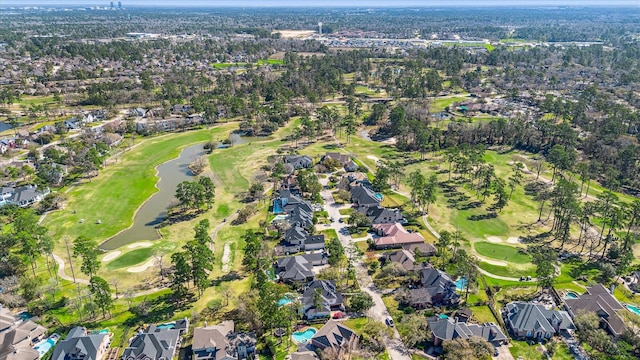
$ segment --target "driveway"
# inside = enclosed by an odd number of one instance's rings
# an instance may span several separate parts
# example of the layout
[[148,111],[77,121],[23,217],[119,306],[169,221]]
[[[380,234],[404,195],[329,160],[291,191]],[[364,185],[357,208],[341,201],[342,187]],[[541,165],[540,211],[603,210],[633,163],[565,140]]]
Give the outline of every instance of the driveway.
[[[340,241],[343,246],[348,257],[352,259],[356,272],[356,278],[361,290],[369,294],[373,298],[374,305],[368,312],[368,316],[373,319],[384,323],[385,319],[390,315],[381,297],[379,290],[376,289],[371,278],[368,274],[367,269],[362,259],[355,251],[355,246],[352,238],[347,232],[340,231],[348,225],[337,221],[343,216],[339,214],[339,209],[349,207],[336,205],[330,189],[322,189],[321,196],[325,204],[325,209],[334,220],[329,227],[323,226],[324,229],[329,228],[333,228],[336,232]],[[395,327],[393,338],[385,338],[385,345],[391,359],[396,360],[411,360],[411,355],[404,345]],[[324,186],[328,184],[328,178],[318,180]]]
[[493,359],[500,360],[514,360],[514,358],[510,352],[507,344],[503,345],[502,345],[497,348],[499,352],[498,356],[497,357],[493,357]]

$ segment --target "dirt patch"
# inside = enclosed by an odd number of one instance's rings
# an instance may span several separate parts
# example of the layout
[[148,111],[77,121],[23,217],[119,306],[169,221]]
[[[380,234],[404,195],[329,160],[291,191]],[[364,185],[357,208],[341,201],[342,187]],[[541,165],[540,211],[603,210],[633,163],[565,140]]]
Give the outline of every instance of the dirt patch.
[[495,243],[501,243],[503,242],[501,238],[494,236],[489,236],[485,238],[488,242]]
[[151,247],[153,244],[150,242],[142,241],[144,242],[139,242],[128,245],[129,250],[130,249],[141,248]]
[[226,242],[223,250],[222,261],[222,272],[224,273],[228,273],[230,269],[230,264],[229,264],[231,257],[231,244]]
[[518,237],[510,237],[507,239],[507,243],[514,244],[519,244],[520,242],[520,238]]
[[128,268],[126,272],[134,273],[138,273],[146,271],[150,267],[154,266],[155,262],[155,259],[149,259],[148,261],[138,266]]
[[118,257],[121,253],[121,251],[120,251],[116,250],[118,251],[113,251],[104,256],[102,260],[100,261],[104,262],[107,262],[112,260]]

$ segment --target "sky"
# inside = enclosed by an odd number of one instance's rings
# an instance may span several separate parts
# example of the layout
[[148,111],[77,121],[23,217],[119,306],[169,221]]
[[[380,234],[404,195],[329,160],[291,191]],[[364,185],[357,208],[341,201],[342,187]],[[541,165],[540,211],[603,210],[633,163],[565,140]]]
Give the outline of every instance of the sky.
[[[413,7],[448,6],[581,6],[623,6],[640,7],[640,0],[122,0],[123,6],[210,6],[243,7],[247,6],[256,7],[339,7],[398,7],[409,6]],[[0,0],[0,5],[35,6],[81,5],[94,6],[107,6],[111,0]]]

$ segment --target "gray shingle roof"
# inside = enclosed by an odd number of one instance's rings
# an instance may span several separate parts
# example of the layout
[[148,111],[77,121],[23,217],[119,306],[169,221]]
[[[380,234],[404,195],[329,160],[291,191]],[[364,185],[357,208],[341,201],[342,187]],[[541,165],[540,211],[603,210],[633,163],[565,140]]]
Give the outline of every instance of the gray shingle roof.
[[173,329],[154,329],[155,331],[148,333],[141,333],[136,336],[125,350],[122,356],[123,360],[172,360],[179,341],[180,331]]
[[85,327],[74,327],[69,333],[66,339],[59,342],[54,349],[51,359],[54,360],[98,360],[104,354],[99,354],[100,345],[107,339],[108,334],[95,334],[87,335]]

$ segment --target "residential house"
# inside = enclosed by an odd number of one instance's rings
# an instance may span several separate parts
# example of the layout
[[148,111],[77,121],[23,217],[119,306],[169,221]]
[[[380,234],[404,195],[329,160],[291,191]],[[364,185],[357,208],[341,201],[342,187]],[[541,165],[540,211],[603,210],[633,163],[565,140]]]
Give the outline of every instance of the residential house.
[[360,185],[351,188],[350,193],[352,202],[359,208],[364,207],[373,207],[377,206],[381,203],[382,199],[381,195],[376,193],[370,188],[366,186]]
[[425,240],[420,233],[407,231],[400,223],[395,223],[391,224],[376,224],[372,226],[373,229],[379,237],[373,239],[376,249],[383,249],[396,248],[411,244],[417,244],[424,243]]
[[565,301],[568,311],[572,318],[582,312],[594,312],[600,319],[601,326],[614,336],[620,336],[625,329],[624,322],[617,312],[620,311],[628,311],[602,284],[598,284],[591,287],[587,287],[585,294],[579,296],[575,299],[565,299]]
[[311,339],[311,344],[315,347],[321,350],[328,348],[332,348],[339,353],[344,349],[352,349],[357,339],[357,336],[354,331],[344,325],[340,322],[333,320],[329,320],[322,328],[317,331],[315,335]]
[[302,227],[295,225],[288,229],[285,233],[284,238],[281,244],[283,253],[294,253],[302,251],[306,251],[323,250],[325,247],[325,239],[324,234],[315,235],[311,235]]
[[87,333],[87,329],[83,327],[77,326],[68,333],[66,339],[58,342],[54,350],[51,360],[101,360],[107,351],[110,345],[110,338],[109,334],[91,334]]
[[497,346],[498,346],[509,339],[495,323],[471,324],[459,321],[453,318],[444,318],[438,316],[428,321],[429,328],[433,336],[434,345],[439,346],[445,341],[453,340],[459,338],[466,340],[473,336],[477,336]]
[[192,348],[194,360],[227,360],[254,359],[257,339],[255,333],[238,332],[234,332],[234,321],[226,321],[214,326],[207,326],[195,328],[193,334]]
[[422,256],[433,256],[437,254],[437,250],[434,245],[427,243],[416,243],[412,244],[403,245],[402,248],[410,252],[415,256],[419,255]]
[[130,113],[131,116],[138,117],[143,117],[146,115],[147,111],[146,109],[138,107],[139,108],[132,109]]
[[503,313],[503,317],[508,328],[516,339],[525,339],[529,338],[538,339],[547,339],[556,334],[570,330],[574,330],[575,327],[568,312],[564,311],[552,310],[547,309],[544,305],[518,301],[509,303],[505,307]]
[[66,120],[64,121],[64,125],[70,130],[79,129],[82,125],[81,121],[75,118],[70,118],[72,119]]
[[[14,323],[0,333],[0,360],[37,360],[41,357],[39,352],[32,347],[46,336],[47,329],[42,326],[37,324],[30,320],[25,321],[14,321]],[[9,312],[4,311],[5,325],[10,324],[10,319],[8,318]]]
[[297,182],[297,180],[295,176],[291,174],[290,174],[280,181],[280,191],[289,191],[289,193],[296,196],[300,196],[301,192]]
[[358,208],[358,211],[366,216],[371,222],[371,224],[391,224],[399,222],[400,223],[406,223],[406,221],[401,213],[399,209],[389,209],[378,205],[376,206],[366,207],[362,207]]
[[293,155],[285,155],[284,158],[285,169],[287,173],[291,173],[295,170],[298,170],[311,167],[313,165],[313,161],[311,157],[304,155],[305,156]]
[[[342,293],[337,291],[335,282],[328,280],[314,280],[307,285],[303,294],[302,301],[302,311],[305,317],[310,320],[312,319],[324,317],[330,317],[332,311],[345,311]],[[315,306],[319,304],[319,308]]]
[[371,188],[371,183],[367,175],[361,172],[350,172],[342,175],[341,179],[336,186],[339,189],[345,190],[349,190],[354,187],[362,185]]
[[47,188],[43,191],[37,190],[37,185],[26,185],[17,188],[9,187],[2,187],[0,191],[0,206],[7,205],[7,204],[16,205],[21,207],[25,207],[42,200],[51,191]]
[[326,252],[321,252],[319,253],[315,253],[279,258],[274,265],[275,272],[280,280],[287,283],[298,282],[306,282],[314,280],[314,274],[312,270],[314,266],[320,266],[328,264],[328,257]]
[[409,304],[416,309],[422,309],[434,306],[454,306],[458,305],[460,298],[456,291],[456,284],[449,275],[442,271],[431,267],[420,270],[420,285],[418,288],[409,290]]
[[343,154],[336,152],[328,152],[322,157],[321,162],[326,161],[324,160],[329,159],[337,161],[344,167],[345,171],[352,172],[357,170],[358,166],[352,160],[349,155]]
[[10,309],[6,308],[7,307],[0,306],[0,332],[7,330],[16,323],[16,317],[11,313]]
[[176,350],[180,348],[181,339],[180,341],[181,331],[177,329],[167,328],[159,328],[152,324],[146,331],[140,333],[135,336],[123,353],[122,360],[171,360],[176,354]]
[[402,249],[397,251],[389,252],[384,254],[380,257],[380,261],[385,264],[390,263],[394,263],[398,264],[407,271],[412,271],[415,267],[415,259],[413,253],[407,250]]

